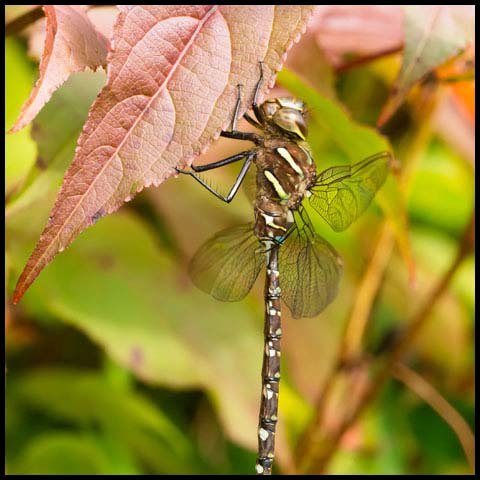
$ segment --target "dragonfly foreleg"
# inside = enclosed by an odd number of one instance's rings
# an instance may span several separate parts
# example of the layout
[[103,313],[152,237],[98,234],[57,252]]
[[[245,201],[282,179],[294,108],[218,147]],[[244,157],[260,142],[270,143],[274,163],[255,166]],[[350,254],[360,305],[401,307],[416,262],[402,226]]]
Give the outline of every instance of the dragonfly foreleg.
[[247,157],[234,184],[231,189],[227,196],[225,196],[218,192],[204,181],[204,180],[193,172],[189,171],[182,171],[177,169],[178,173],[186,174],[191,176],[210,192],[218,198],[226,203],[230,203],[238,191],[241,184],[247,172],[256,153],[255,151],[252,151]]
[[257,102],[258,98],[258,94],[261,86],[263,82],[263,61],[259,61],[260,71],[260,75],[259,79],[256,84],[254,96],[252,104],[252,108],[258,121],[262,124],[264,123],[263,120],[263,116]]
[[256,128],[261,129],[262,129],[262,127],[260,123],[259,123],[255,120],[246,112],[244,115],[245,120],[249,123]]
[[[264,138],[257,134],[249,132],[241,132],[236,130],[236,126],[241,100],[241,87],[239,84],[238,87],[239,91],[230,131],[222,131],[220,134],[221,136],[234,139],[251,141],[257,145],[261,145]],[[257,102],[259,90],[263,82],[263,62],[259,61],[260,69],[260,76],[255,88],[254,97],[252,107],[257,120],[251,118],[246,112],[243,117],[251,124],[257,128],[262,129],[263,117]]]
[[241,87],[243,87],[239,84],[237,85],[238,91],[238,95],[234,113],[231,124],[230,131],[235,131],[236,129],[236,124],[238,119],[238,115],[240,107],[241,101]]
[[235,130],[231,131],[221,131],[220,136],[234,139],[250,141],[258,145],[262,145],[263,141],[263,137],[255,133],[247,132],[242,132]]
[[[209,164],[196,166],[191,165],[192,170],[196,172],[201,172],[210,170],[218,168],[240,160],[246,157],[250,154],[251,150],[248,150],[215,162]],[[186,173],[188,172],[182,171],[180,173]]]
[[[259,144],[259,139],[257,134],[245,132],[241,132],[236,130],[236,126],[238,118],[238,115],[241,103],[241,85],[237,85],[238,91],[238,95],[233,117],[232,120],[230,129],[227,131],[223,131],[219,134],[225,137],[237,139],[242,140],[247,140]],[[248,115],[245,113],[247,121],[248,121]],[[249,119],[253,121],[253,119]]]

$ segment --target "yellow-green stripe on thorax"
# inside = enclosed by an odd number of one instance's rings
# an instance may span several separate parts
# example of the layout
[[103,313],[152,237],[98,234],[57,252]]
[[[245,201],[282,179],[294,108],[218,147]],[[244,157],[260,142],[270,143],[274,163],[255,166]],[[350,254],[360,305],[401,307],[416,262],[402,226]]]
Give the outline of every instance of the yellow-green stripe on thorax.
[[286,200],[288,199],[290,195],[286,193],[282,186],[278,180],[274,175],[273,173],[268,170],[264,170],[264,174],[267,180],[270,182],[274,189],[281,201],[282,200]]

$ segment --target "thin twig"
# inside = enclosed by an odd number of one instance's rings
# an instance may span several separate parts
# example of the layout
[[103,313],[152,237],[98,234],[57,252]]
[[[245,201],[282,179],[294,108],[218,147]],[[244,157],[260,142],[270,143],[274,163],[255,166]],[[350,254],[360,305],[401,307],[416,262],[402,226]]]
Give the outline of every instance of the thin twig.
[[397,379],[402,382],[435,410],[445,421],[450,426],[457,436],[461,444],[470,467],[473,473],[475,470],[475,438],[468,424],[456,409],[431,385],[421,376],[404,364],[400,362],[394,365],[392,374]]
[[349,363],[349,361],[359,357],[362,350],[362,342],[373,303],[378,291],[394,246],[394,238],[392,229],[389,223],[385,222],[382,229],[379,239],[370,262],[369,263],[356,297],[356,301],[348,322],[342,347],[342,351],[340,356],[342,363]]
[[348,412],[343,421],[341,427],[330,436],[327,442],[323,442],[325,448],[316,459],[314,454],[311,461],[303,463],[306,473],[314,473],[323,471],[337,447],[340,440],[345,432],[352,426],[371,403],[389,378],[394,367],[401,360],[422,327],[428,319],[433,307],[441,297],[447,288],[454,275],[465,258],[473,251],[474,244],[475,213],[473,209],[468,225],[465,230],[458,252],[451,265],[427,297],[419,311],[408,324],[404,333],[390,351],[387,358],[371,383],[353,409]]
[[361,66],[365,64],[391,54],[397,53],[403,50],[404,46],[402,43],[400,46],[396,46],[389,49],[385,50],[366,56],[360,57],[336,67],[336,72],[341,73],[350,69]]
[[[41,18],[45,16],[41,5],[28,11],[9,22],[5,26],[5,37],[13,36],[19,33],[26,28]],[[113,5],[89,5],[88,7],[89,9],[98,7],[111,6],[116,6],[112,4]]]
[[393,247],[393,236],[391,226],[385,222],[367,270],[364,275],[350,316],[341,343],[337,364],[329,375],[317,397],[315,408],[315,418],[301,437],[296,448],[297,457],[300,465],[306,454],[318,428],[323,422],[326,409],[331,397],[331,393],[337,383],[338,372],[342,366],[351,365],[359,357],[362,339],[373,302],[376,295]]
[[[315,404],[315,416],[300,438],[296,450],[298,471],[305,471],[306,456],[315,457],[314,450],[323,448],[315,439],[323,435],[321,430],[324,426],[324,416],[331,397],[331,393],[343,376],[341,375],[342,367],[355,364],[356,360],[361,360],[358,349],[361,345],[372,306],[378,292],[383,274],[388,262],[391,242],[391,232],[392,227],[385,222],[380,238],[374,249],[371,262],[362,279],[357,296],[343,334],[339,351],[339,358],[336,365],[328,376],[318,395]],[[400,182],[400,190],[406,193],[409,188],[410,178],[416,164],[420,158],[431,135],[430,121],[426,121],[431,114],[436,104],[434,91],[428,90],[429,94],[422,97],[418,124],[418,128],[415,128],[413,138],[405,139],[406,152],[402,156],[407,160],[402,162]],[[343,413],[343,406],[341,411],[335,413],[340,417]],[[357,359],[353,358],[353,352],[357,353]]]
[[12,36],[17,34],[27,27],[35,22],[44,16],[43,10],[41,6],[38,6],[34,8],[19,16],[5,25],[5,37]]

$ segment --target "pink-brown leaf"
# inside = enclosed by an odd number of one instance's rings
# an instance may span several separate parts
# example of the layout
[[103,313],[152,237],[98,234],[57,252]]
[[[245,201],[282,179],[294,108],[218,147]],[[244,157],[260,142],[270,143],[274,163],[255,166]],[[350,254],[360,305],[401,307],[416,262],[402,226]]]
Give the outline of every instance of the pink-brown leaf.
[[100,66],[105,65],[108,48],[108,41],[102,34],[98,32],[80,7],[65,5],[47,5],[43,7],[46,18],[46,32],[44,48],[40,64],[40,76],[31,93],[21,110],[20,114],[9,133],[17,132],[31,122],[42,108],[49,100],[54,91],[67,80],[70,74],[74,72],[84,71],[87,67],[95,70]]
[[96,6],[92,5],[86,12],[90,20],[95,26],[96,29],[103,34],[106,38],[110,39],[113,34],[113,27],[117,16],[119,12],[117,7],[113,5]]
[[75,157],[67,173],[46,227],[17,283],[13,302],[18,301],[43,268],[83,230],[105,215],[114,211],[145,187],[159,184],[170,176],[176,175],[175,166],[183,167],[191,163],[196,155],[204,151],[230,121],[237,95],[237,84],[242,84],[244,94],[240,113],[244,112],[251,101],[253,89],[259,74],[259,60],[264,60],[265,81],[260,94],[260,100],[273,83],[276,72],[280,69],[287,51],[304,30],[312,9],[304,6],[122,6],[114,28],[113,49],[108,58],[108,83],[93,105],[79,140]]
[[400,6],[364,5],[320,5],[315,8],[311,29],[330,63],[337,68],[342,67],[353,59],[368,57],[375,57],[380,54],[390,52],[400,48],[403,44],[403,13]]

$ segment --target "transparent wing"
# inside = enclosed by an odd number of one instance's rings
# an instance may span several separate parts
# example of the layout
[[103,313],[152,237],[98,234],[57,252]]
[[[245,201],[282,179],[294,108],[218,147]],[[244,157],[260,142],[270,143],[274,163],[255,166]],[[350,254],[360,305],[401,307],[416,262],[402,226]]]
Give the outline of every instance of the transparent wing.
[[302,220],[297,221],[293,231],[289,234],[280,248],[279,256],[280,284],[283,299],[291,311],[294,318],[309,317],[319,314],[336,296],[339,282],[343,267],[342,259],[332,246],[325,240],[314,232],[313,228],[304,210],[300,209],[297,215],[301,216]]
[[388,173],[392,155],[388,152],[382,152],[365,159],[353,165],[339,166],[330,168],[318,175],[315,186],[311,189],[310,204],[329,224],[336,231],[343,231],[354,221],[358,218],[369,205],[378,190],[384,182]]
[[218,233],[202,245],[193,258],[189,266],[189,274],[194,284],[203,291],[210,294],[215,298],[222,301],[238,301],[245,297],[252,287],[265,260],[264,249],[253,233],[253,227],[250,223],[223,230]]

